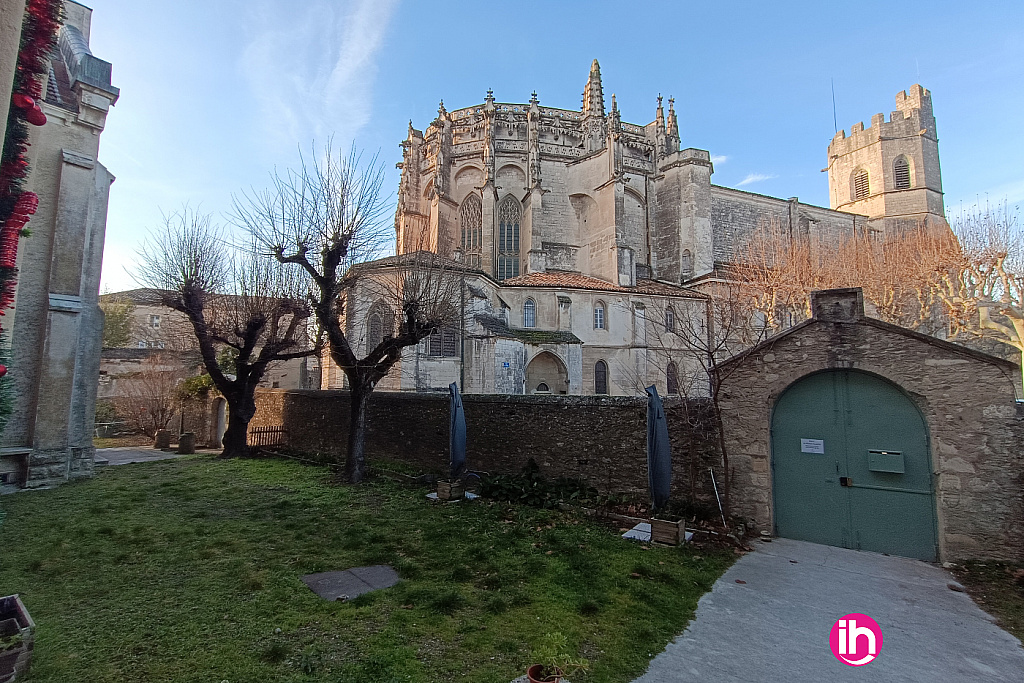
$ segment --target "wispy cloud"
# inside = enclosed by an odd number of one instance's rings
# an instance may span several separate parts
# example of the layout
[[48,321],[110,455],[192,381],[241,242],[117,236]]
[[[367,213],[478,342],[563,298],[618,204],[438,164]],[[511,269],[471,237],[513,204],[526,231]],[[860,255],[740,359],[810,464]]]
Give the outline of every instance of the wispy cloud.
[[737,183],[737,186],[744,186],[750,184],[772,179],[779,177],[773,174],[766,174],[752,173],[747,175],[744,179]]
[[729,158],[728,156],[724,155],[713,155],[709,158],[712,163],[717,165],[725,163]]
[[249,40],[243,54],[241,67],[260,107],[262,134],[277,144],[291,147],[307,145],[313,138],[320,141],[334,134],[342,145],[347,144],[370,119],[372,100],[372,88],[376,72],[375,58],[398,0],[350,0],[346,2],[315,0],[299,3],[263,0],[252,14],[249,23]]

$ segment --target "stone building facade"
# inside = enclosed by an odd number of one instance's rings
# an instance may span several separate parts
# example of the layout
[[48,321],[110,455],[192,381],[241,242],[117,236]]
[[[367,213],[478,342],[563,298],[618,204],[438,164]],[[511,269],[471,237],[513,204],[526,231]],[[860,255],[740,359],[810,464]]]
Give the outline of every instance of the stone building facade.
[[[839,132],[828,149],[832,209],[808,205],[795,198],[781,199],[712,184],[713,166],[709,151],[684,147],[672,100],[658,99],[653,122],[642,125],[622,121],[614,95],[606,106],[599,64],[593,61],[579,111],[542,106],[535,93],[528,103],[499,103],[489,90],[483,103],[450,111],[441,103],[437,118],[421,132],[410,124],[403,148],[395,227],[398,255],[428,250],[446,257],[459,256],[480,291],[487,290],[491,312],[508,310],[506,325],[522,332],[526,301],[547,311],[530,332],[567,332],[561,307],[572,309],[572,332],[578,341],[560,349],[533,347],[505,352],[503,341],[485,361],[472,355],[477,368],[496,366],[495,377],[474,374],[464,391],[533,392],[541,383],[499,380],[507,362],[523,371],[543,350],[570,375],[568,393],[595,393],[595,374],[644,379],[668,389],[666,357],[677,355],[676,340],[664,321],[666,309],[699,310],[688,302],[701,291],[711,294],[751,233],[772,225],[795,237],[831,238],[869,231],[883,231],[919,222],[944,224],[935,124],[929,92],[918,85],[897,96],[897,110],[887,123],[877,115],[870,130],[858,123],[849,137]],[[401,389],[438,388],[447,371],[426,382],[409,380],[408,368],[436,367],[419,348],[403,354]],[[616,294],[623,317],[605,333],[590,322],[601,291]],[[615,381],[610,393],[637,394],[640,381]],[[662,298],[653,315],[642,313],[654,288]],[[336,368],[325,373],[324,388],[343,386]],[[681,375],[699,365],[692,356],[684,361],[671,360]],[[474,339],[485,334],[472,319],[467,334]],[[615,337],[611,330],[633,329],[632,337]],[[352,307],[368,315],[370,302]]]
[[94,450],[92,446],[93,420],[104,318],[97,304],[104,240],[108,196],[114,177],[98,160],[99,142],[109,108],[118,100],[119,90],[111,84],[111,65],[93,55],[89,47],[92,10],[69,0],[65,2],[66,18],[47,78],[41,107],[48,120],[44,127],[33,127],[30,152],[31,173],[26,188],[39,196],[39,209],[28,224],[33,234],[21,241],[18,257],[19,278],[14,306],[5,319],[13,341],[11,371],[5,379],[13,384],[14,410],[0,443],[0,476],[5,490],[24,485],[37,488],[91,473]]
[[974,350],[865,317],[859,289],[815,293],[813,318],[724,363],[720,398],[726,448],[733,471],[732,494],[734,512],[754,520],[763,531],[776,529],[778,494],[774,487],[778,453],[773,453],[771,428],[780,397],[792,386],[819,373],[841,370],[864,373],[893,385],[916,406],[926,423],[931,496],[934,504],[938,559],[948,560],[981,556],[1021,561],[1024,556],[1024,462],[1019,447],[1024,430],[1019,402],[1020,370],[1015,364]]
[[[673,331],[700,327],[707,301],[700,293],[675,285],[645,279],[630,288],[576,273],[558,272],[531,273],[499,282],[484,272],[431,254],[436,276],[453,279],[453,290],[464,294],[452,303],[461,309],[453,322],[415,346],[406,348],[399,362],[377,387],[386,391],[446,391],[450,382],[459,382],[464,393],[581,395],[635,395],[654,382],[664,394],[706,395],[706,381],[683,336],[665,331],[669,325]],[[421,255],[404,254],[360,266],[365,274],[346,295],[344,323],[347,337],[355,345],[357,355],[365,355],[399,323],[397,285],[408,272],[406,262]],[[325,352],[322,389],[344,388],[345,376]]]

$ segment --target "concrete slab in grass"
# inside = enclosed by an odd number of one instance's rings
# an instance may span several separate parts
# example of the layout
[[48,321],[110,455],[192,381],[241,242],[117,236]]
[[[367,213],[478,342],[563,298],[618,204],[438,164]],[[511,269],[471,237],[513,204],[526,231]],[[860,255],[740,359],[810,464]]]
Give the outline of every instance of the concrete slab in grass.
[[393,586],[399,582],[400,578],[392,567],[385,565],[361,567],[344,570],[304,575],[301,580],[313,591],[322,598],[332,601],[353,599],[359,595],[373,591]]

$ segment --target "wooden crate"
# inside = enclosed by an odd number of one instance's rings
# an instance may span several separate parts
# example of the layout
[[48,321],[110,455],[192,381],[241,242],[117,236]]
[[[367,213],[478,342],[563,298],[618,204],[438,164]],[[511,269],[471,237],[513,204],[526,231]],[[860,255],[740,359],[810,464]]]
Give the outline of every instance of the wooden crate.
[[684,533],[684,525],[682,521],[673,521],[657,519],[651,519],[651,542],[669,545],[679,545],[685,537]]

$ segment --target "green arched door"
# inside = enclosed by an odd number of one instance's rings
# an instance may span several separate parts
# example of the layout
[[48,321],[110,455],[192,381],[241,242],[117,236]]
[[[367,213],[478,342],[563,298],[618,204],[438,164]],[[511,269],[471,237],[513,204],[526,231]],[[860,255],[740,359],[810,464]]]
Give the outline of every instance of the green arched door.
[[842,547],[874,551],[934,561],[937,556],[935,507],[926,421],[914,403],[897,387],[875,376],[851,370],[834,370],[811,375],[796,382],[779,397],[773,413],[771,435],[775,525],[778,536]]

